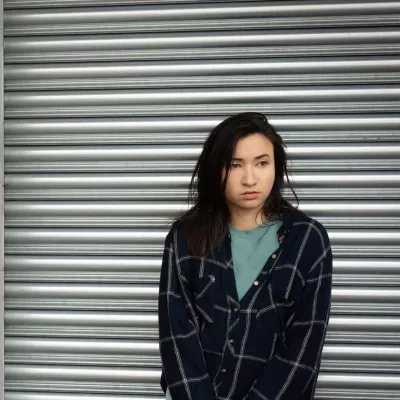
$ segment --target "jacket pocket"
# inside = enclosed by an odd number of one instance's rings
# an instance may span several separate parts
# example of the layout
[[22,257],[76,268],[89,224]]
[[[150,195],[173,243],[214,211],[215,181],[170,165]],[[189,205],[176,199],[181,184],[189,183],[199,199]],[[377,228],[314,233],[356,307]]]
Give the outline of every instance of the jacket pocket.
[[215,292],[215,275],[209,275],[204,277],[196,279],[196,300],[195,298],[197,312],[201,315],[205,322],[212,323],[214,322],[214,314]]
[[273,297],[276,303],[282,303],[286,306],[291,306],[295,303],[298,302],[302,295],[305,285],[304,279],[299,271],[292,265],[286,264],[288,265],[280,265],[276,267],[272,273],[271,277]]

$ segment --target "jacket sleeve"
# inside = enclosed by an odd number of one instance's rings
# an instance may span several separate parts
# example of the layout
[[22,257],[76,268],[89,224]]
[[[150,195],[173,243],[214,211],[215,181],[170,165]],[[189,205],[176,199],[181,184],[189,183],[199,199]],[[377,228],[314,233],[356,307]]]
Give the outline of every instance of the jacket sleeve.
[[191,294],[184,278],[181,274],[180,267],[177,257],[178,247],[176,231],[171,230],[166,238],[161,270],[158,301],[159,335],[159,344],[163,370],[162,382],[163,390],[166,391],[165,383],[168,386],[172,399],[181,400],[210,400],[215,398],[213,387],[206,366],[198,334],[198,323]]
[[272,358],[268,360],[262,375],[256,379],[245,399],[250,400],[262,399],[275,400],[314,400],[315,387],[319,371],[323,346],[330,314],[332,277],[332,254],[329,239],[325,229],[321,224],[316,223],[314,230],[314,240],[309,240],[304,253],[305,262],[309,263],[305,286],[299,304],[287,325],[283,339],[277,347]]

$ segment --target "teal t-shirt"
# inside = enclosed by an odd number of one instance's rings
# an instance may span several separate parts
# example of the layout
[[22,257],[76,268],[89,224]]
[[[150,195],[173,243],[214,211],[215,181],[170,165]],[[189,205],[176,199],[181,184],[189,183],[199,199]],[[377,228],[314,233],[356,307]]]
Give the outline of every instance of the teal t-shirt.
[[236,284],[239,300],[245,295],[257,277],[264,266],[267,260],[275,250],[279,247],[279,243],[277,233],[282,224],[281,220],[275,221],[268,221],[262,225],[250,230],[240,230],[229,224],[229,229],[231,236],[231,243],[233,263]]

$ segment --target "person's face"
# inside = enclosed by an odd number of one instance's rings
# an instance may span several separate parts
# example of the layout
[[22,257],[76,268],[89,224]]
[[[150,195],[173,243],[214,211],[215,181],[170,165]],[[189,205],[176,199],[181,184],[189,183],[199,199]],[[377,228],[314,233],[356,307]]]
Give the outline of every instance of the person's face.
[[[228,175],[225,196],[229,210],[239,213],[253,211],[257,212],[261,208],[268,197],[274,184],[275,176],[274,150],[271,142],[263,135],[259,133],[255,133],[239,139],[233,157],[230,171]],[[226,173],[224,169],[222,178],[224,178]]]

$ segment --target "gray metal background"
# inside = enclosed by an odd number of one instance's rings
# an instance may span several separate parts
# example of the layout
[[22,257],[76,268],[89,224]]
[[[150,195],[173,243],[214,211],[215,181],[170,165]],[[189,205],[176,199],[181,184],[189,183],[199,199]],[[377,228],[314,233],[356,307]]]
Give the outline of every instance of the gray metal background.
[[4,319],[4,69],[3,36],[3,1],[0,0],[0,211],[0,288],[0,336],[1,340],[0,349],[0,400],[4,400]]
[[156,301],[161,252],[169,218],[183,207],[191,170],[209,129],[231,113],[247,110],[264,111],[286,141],[293,164],[293,176],[301,201],[300,206],[327,226],[334,251],[334,282],[332,311],[316,399],[400,399],[400,246],[400,138],[399,134],[400,66],[400,1],[292,1],[266,2],[235,1],[215,2],[189,1],[57,0],[5,0],[6,267],[5,356],[6,360],[6,400],[94,400],[151,399],[159,397],[160,360],[158,355]]

